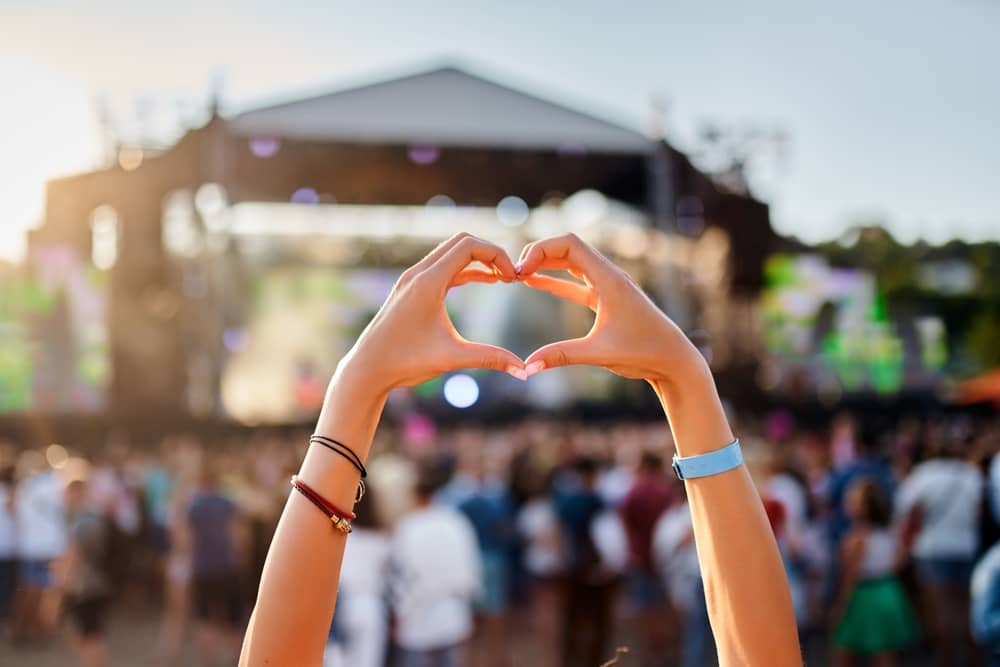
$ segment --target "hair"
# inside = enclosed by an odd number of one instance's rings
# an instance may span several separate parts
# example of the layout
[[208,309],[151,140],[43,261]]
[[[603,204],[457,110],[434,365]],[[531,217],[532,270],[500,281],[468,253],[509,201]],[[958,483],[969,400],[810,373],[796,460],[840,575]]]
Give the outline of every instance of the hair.
[[875,481],[869,478],[863,478],[858,480],[851,485],[851,492],[859,493],[861,501],[861,519],[875,526],[886,527],[891,523],[891,509],[883,493]]
[[639,468],[640,470],[652,473],[658,473],[663,471],[663,458],[657,453],[649,451],[643,451],[639,461]]
[[356,527],[377,530],[381,527],[379,519],[377,501],[373,490],[369,490],[363,498],[356,505],[355,510],[356,518],[352,524]]

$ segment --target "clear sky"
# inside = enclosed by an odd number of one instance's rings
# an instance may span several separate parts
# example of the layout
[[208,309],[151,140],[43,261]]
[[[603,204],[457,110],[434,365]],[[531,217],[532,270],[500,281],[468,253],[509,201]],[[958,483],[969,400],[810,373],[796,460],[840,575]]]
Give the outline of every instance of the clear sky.
[[901,239],[1000,238],[1000,0],[855,0],[818,4],[791,0],[597,3],[586,0],[367,2],[239,1],[174,0],[169,3],[105,1],[0,0],[0,255],[16,253],[22,229],[41,216],[41,189],[46,177],[93,166],[101,154],[93,100],[103,95],[119,110],[141,97],[163,105],[203,106],[213,75],[224,73],[224,107],[234,111],[265,101],[313,93],[446,60],[639,128],[653,94],[669,101],[669,139],[681,149],[691,148],[703,120],[785,129],[792,139],[782,168],[757,175],[758,193],[772,204],[776,228],[812,241],[833,237],[858,220],[884,220]]

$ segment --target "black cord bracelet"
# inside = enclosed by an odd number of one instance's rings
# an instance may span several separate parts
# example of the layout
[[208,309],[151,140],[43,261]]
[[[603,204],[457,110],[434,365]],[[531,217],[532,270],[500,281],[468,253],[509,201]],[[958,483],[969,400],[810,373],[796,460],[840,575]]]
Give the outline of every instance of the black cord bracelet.
[[367,478],[367,470],[360,458],[351,448],[336,440],[328,437],[317,434],[313,434],[310,438],[310,443],[315,443],[325,447],[346,459],[358,470],[361,475],[362,479]]

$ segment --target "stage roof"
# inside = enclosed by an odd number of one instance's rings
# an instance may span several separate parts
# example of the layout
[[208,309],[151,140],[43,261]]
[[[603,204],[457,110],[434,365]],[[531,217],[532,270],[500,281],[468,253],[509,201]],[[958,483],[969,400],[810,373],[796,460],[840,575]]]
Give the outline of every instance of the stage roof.
[[624,154],[647,154],[657,145],[641,133],[479,77],[452,66],[431,71],[245,112],[228,121],[231,130],[243,135],[308,140],[346,141],[360,143],[523,149],[549,149],[561,151]]

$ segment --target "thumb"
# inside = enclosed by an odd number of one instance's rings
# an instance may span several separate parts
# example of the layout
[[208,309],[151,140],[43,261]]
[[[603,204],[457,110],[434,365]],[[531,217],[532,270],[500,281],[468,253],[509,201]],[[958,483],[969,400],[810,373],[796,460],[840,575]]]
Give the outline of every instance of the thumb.
[[466,368],[481,368],[505,372],[520,380],[525,380],[527,376],[524,369],[524,363],[520,358],[504,348],[487,344],[461,341],[461,352],[457,359],[459,367]]
[[535,351],[525,361],[525,370],[528,377],[547,369],[557,367],[580,364],[594,364],[593,343],[590,338],[578,338],[558,342],[547,345]]

